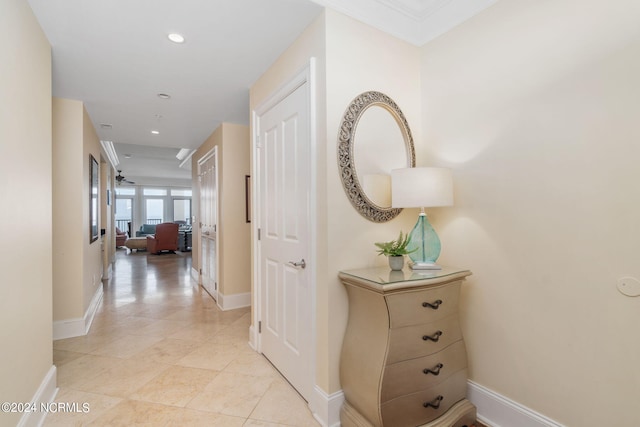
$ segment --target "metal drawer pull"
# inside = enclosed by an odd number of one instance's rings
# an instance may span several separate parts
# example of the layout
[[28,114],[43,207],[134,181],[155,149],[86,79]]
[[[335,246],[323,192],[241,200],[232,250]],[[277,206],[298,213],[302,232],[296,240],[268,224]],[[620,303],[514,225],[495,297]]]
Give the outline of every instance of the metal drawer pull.
[[438,409],[442,400],[443,400],[443,396],[442,395],[438,395],[435,399],[430,402],[426,402],[422,404],[425,408],[429,408],[430,407],[436,409]]
[[437,332],[432,335],[433,336],[425,335],[421,338],[425,341],[429,341],[428,340],[436,342],[438,342],[439,339],[442,334],[442,331],[437,331]]
[[435,376],[439,375],[440,371],[443,367],[444,366],[442,363],[438,363],[434,368],[430,369],[424,369],[423,372],[426,376],[428,374],[432,374]]
[[439,307],[443,302],[442,300],[437,300],[433,303],[423,302],[422,305],[424,308],[428,307],[432,309],[437,310]]

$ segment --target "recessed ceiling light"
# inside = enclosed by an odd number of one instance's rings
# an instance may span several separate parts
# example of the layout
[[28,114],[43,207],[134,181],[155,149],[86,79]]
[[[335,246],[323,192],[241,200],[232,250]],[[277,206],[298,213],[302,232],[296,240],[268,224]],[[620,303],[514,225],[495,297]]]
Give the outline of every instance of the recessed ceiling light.
[[162,93],[157,94],[158,97],[162,99],[169,99],[172,97],[168,94]]
[[156,130],[152,130],[151,133],[155,135],[158,135],[160,132]]
[[185,39],[181,34],[176,33],[172,33],[168,35],[169,40],[175,43],[181,44],[179,43],[184,43]]
[[130,154],[124,154],[124,157],[128,159],[132,158],[132,155]]
[[105,123],[101,123],[100,126],[103,129],[112,129],[112,125],[110,124]]

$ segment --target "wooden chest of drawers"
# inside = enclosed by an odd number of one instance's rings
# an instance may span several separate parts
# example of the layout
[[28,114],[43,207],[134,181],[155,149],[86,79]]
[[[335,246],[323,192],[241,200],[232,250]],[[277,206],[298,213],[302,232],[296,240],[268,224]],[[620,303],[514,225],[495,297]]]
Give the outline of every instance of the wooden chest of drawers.
[[409,270],[394,272],[385,267],[340,272],[339,276],[349,295],[349,321],[342,349],[340,374],[345,400],[341,413],[341,426],[411,427],[420,426],[457,427],[470,426],[475,422],[476,408],[466,399],[467,375],[467,357],[458,319],[458,300],[461,283],[471,273],[466,270],[446,268],[442,270],[417,272]]

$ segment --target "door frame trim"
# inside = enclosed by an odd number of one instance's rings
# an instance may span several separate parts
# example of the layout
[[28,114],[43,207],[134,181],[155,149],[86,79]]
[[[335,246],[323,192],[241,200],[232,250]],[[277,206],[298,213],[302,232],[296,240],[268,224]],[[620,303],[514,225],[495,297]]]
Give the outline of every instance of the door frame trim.
[[[259,158],[258,144],[259,118],[261,116],[300,87],[307,84],[309,128],[309,155],[307,161],[309,173],[309,211],[308,232],[309,240],[308,244],[309,252],[309,281],[312,313],[311,320],[311,369],[310,373],[312,388],[317,386],[316,376],[317,364],[317,329],[316,325],[317,315],[316,293],[317,287],[317,180],[317,164],[312,160],[318,158],[316,104],[316,59],[311,57],[306,65],[280,87],[273,92],[251,112],[252,128],[251,140],[253,159],[251,167],[252,176],[256,178],[251,180],[252,208],[251,217],[256,219],[251,224],[252,246],[252,279],[253,283],[252,308],[252,324],[250,328],[250,346],[261,354],[261,339],[258,329],[258,322],[262,320],[261,305],[260,259],[261,253],[261,247],[258,238],[258,226],[261,221],[259,209]],[[304,396],[311,403],[314,399],[314,395]]]

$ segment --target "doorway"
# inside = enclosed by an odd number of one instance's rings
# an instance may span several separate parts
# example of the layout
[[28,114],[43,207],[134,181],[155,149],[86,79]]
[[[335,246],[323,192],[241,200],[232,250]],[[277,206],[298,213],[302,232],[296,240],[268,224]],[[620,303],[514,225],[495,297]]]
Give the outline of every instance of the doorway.
[[257,350],[266,356],[308,402],[311,398],[315,379],[315,243],[314,226],[315,212],[314,168],[312,160],[313,142],[313,60],[308,67],[253,112],[254,135],[255,215],[254,235],[258,236],[254,244],[255,317],[258,327]]
[[218,255],[217,222],[218,214],[218,164],[217,147],[214,147],[210,152],[198,161],[198,176],[200,205],[200,225],[199,229],[200,237],[200,255],[201,277],[202,286],[216,301],[218,297],[217,293]]

